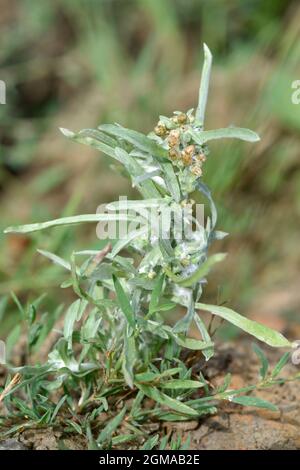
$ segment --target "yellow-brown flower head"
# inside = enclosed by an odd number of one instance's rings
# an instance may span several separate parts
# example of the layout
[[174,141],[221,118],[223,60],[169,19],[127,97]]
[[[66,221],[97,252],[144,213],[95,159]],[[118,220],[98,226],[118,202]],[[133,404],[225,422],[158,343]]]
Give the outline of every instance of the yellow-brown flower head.
[[199,162],[204,163],[206,161],[206,157],[205,154],[201,153],[200,153],[196,155],[196,159],[198,163]]
[[179,153],[175,148],[171,148],[169,151],[169,156],[171,159],[172,160],[177,160],[179,157]]
[[190,265],[191,263],[190,259],[187,257],[186,257],[182,259],[181,262],[182,266],[186,267]]
[[194,175],[198,177],[202,176],[203,172],[201,166],[198,164],[196,163],[191,166],[191,171]]
[[175,130],[171,130],[168,136],[168,143],[170,147],[174,147],[179,145],[180,141],[180,131],[177,129],[173,129]]
[[155,128],[154,129],[155,134],[158,136],[162,137],[166,135],[167,131],[166,126],[163,124],[159,122]]
[[195,151],[195,146],[193,145],[188,145],[182,152],[182,160],[184,164],[185,165],[187,166],[192,164],[192,158]]
[[180,113],[182,114],[177,115],[177,120],[178,124],[182,125],[186,123],[187,121],[187,115],[184,113]]

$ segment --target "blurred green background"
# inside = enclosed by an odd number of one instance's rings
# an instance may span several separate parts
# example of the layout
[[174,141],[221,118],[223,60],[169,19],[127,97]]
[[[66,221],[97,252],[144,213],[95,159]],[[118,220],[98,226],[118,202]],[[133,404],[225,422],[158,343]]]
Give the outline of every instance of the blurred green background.
[[260,134],[261,142],[254,145],[231,141],[213,143],[204,178],[213,191],[219,211],[219,228],[231,233],[220,248],[229,252],[227,259],[211,276],[204,300],[229,304],[238,310],[280,329],[286,328],[286,320],[299,330],[300,280],[299,216],[300,212],[300,105],[291,104],[292,82],[300,77],[300,3],[296,0],[0,0],[0,79],[5,81],[7,88],[6,105],[0,105],[0,195],[1,199],[0,272],[0,337],[5,335],[16,322],[17,309],[9,294],[13,290],[23,303],[47,291],[42,308],[50,312],[62,301],[68,303],[70,293],[58,287],[65,274],[36,253],[37,246],[68,258],[73,250],[99,247],[94,228],[56,229],[27,237],[1,234],[4,226],[87,212],[94,212],[100,203],[116,199],[119,194],[133,194],[129,183],[113,172],[108,158],[87,148],[67,141],[57,129],[61,126],[76,130],[118,120],[124,126],[147,132],[154,127],[159,114],[169,115],[174,110],[185,110],[196,105],[202,58],[202,42],[206,42],[215,56],[207,115],[207,129],[232,125],[252,128]]

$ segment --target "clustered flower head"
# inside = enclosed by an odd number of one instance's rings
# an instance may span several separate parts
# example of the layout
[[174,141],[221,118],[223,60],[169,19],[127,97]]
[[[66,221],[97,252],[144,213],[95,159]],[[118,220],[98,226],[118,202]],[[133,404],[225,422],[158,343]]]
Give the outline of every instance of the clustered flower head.
[[169,158],[176,167],[181,168],[188,168],[192,174],[198,177],[202,176],[203,171],[202,167],[206,159],[207,150],[202,146],[194,142],[190,131],[200,130],[200,129],[196,122],[193,114],[193,110],[190,110],[186,113],[175,111],[173,116],[169,118],[164,116],[160,116],[160,119],[154,129],[154,133],[161,144],[168,149]]

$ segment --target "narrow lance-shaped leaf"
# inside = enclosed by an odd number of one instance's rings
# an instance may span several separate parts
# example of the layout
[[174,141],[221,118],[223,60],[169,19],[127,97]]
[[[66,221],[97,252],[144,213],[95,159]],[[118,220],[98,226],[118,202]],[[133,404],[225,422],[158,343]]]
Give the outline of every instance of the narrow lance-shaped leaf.
[[188,380],[174,379],[163,383],[159,384],[160,387],[166,389],[174,389],[172,390],[181,389],[195,389],[204,387],[204,385],[202,382],[193,380]]
[[269,345],[275,347],[291,347],[291,343],[280,333],[266,326],[254,321],[247,318],[239,314],[233,310],[226,307],[220,306],[209,305],[200,303],[196,303],[196,308],[207,311],[224,319],[246,332]]
[[84,223],[93,223],[103,221],[103,222],[110,221],[124,221],[135,222],[140,219],[123,214],[86,214],[82,215],[65,217],[44,222],[24,225],[19,226],[15,226],[9,227],[4,230],[4,233],[28,233],[42,230],[58,226],[73,225]]
[[286,365],[290,358],[290,352],[286,352],[280,359],[276,365],[275,366],[271,374],[271,375],[273,378],[277,377],[285,365]]
[[50,424],[53,423],[59,411],[63,405],[68,396],[67,395],[63,395],[57,404],[51,416]]
[[79,131],[76,135],[79,137],[90,137],[107,145],[113,149],[114,148],[118,146],[119,146],[119,142],[114,138],[110,136],[103,132],[102,132],[97,129],[84,129]]
[[198,105],[196,111],[196,120],[199,121],[202,126],[204,126],[204,120],[207,101],[209,86],[210,77],[212,61],[212,55],[207,45],[205,44],[203,45],[204,53],[204,62],[202,72],[200,85],[199,92],[199,96]]
[[121,424],[122,423],[127,410],[126,411],[126,407],[125,407],[111,420],[110,420],[103,430],[100,433],[97,439],[97,444],[99,445],[104,442],[110,440],[114,432]]
[[133,187],[147,180],[152,179],[155,177],[160,175],[161,174],[161,170],[159,169],[155,169],[155,170],[147,172],[146,172],[142,175],[138,176],[135,178],[133,178]]
[[266,400],[264,400],[258,397],[246,396],[241,396],[239,397],[235,397],[230,400],[231,402],[245,406],[253,406],[257,408],[262,408],[267,409],[273,411],[278,411],[278,407]]
[[259,346],[255,344],[253,344],[253,349],[256,354],[258,357],[261,363],[260,374],[262,379],[266,379],[265,378],[267,374],[268,370],[269,363],[268,365],[268,360],[265,354]]
[[162,291],[164,280],[164,274],[158,276],[155,282],[155,286],[152,292],[149,307],[149,312],[148,314],[149,316],[156,311]]
[[108,124],[100,125],[99,129],[110,134],[125,140],[135,146],[141,150],[157,157],[166,158],[168,157],[168,153],[166,149],[165,149],[159,145],[153,140],[141,133],[136,131],[125,128],[120,126]]
[[[144,175],[144,172],[142,168],[136,160],[128,155],[128,154],[124,149],[119,146],[122,145],[110,136],[98,130],[86,129],[76,133],[67,129],[60,128],[61,131],[65,136],[74,141],[94,148],[115,159],[120,163],[122,163],[133,180],[138,177]],[[151,197],[159,197],[160,194],[151,180],[146,180],[144,185],[140,184],[138,185],[144,197],[148,198]]]
[[157,208],[161,207],[162,204],[166,204],[166,199],[162,198],[153,198],[155,199],[133,200],[128,200],[126,199],[112,202],[107,204],[106,207],[109,210],[134,210],[138,211],[144,209]]
[[[53,263],[58,265],[69,271],[71,271],[71,264],[67,261],[55,254],[47,251],[45,250],[37,249],[38,253],[44,256],[52,261]],[[79,275],[79,270],[78,273]]]
[[194,317],[195,313],[195,303],[193,297],[193,293],[191,289],[189,297],[189,301],[187,309],[187,313],[176,323],[173,329],[174,333],[188,332],[192,321]]
[[[119,147],[115,147],[115,154],[119,161],[123,163],[129,174],[132,180],[134,181],[136,177],[144,174],[144,170],[139,163],[124,150]],[[152,180],[147,179],[140,183],[136,185],[145,199],[152,198],[160,198],[161,196],[160,192],[156,187]]]
[[208,200],[210,205],[211,217],[211,230],[213,230],[217,222],[217,210],[209,189],[204,183],[198,180],[197,183],[196,187]]
[[[211,342],[211,338],[205,325],[204,322],[198,314],[199,313],[195,313],[194,318],[194,320],[203,340],[208,343]],[[206,360],[207,362],[214,354],[214,348],[212,347],[210,348],[202,350]]]
[[114,246],[111,253],[111,258],[113,258],[122,250],[126,247],[135,239],[144,235],[148,233],[148,229],[147,227],[143,227],[140,229],[129,232],[126,238],[121,238]]
[[[138,177],[144,175],[144,170],[134,158],[130,157],[128,153],[122,148],[120,142],[115,140],[110,136],[98,130],[86,129],[76,133],[67,129],[60,129],[65,136],[74,141],[92,147],[109,156],[115,159],[124,166],[131,177],[134,181]],[[159,197],[160,195],[153,182],[148,180],[142,185],[140,181],[139,187],[143,196],[147,198],[152,197]]]
[[148,372],[139,373],[135,375],[135,380],[139,382],[150,382],[157,381],[162,378],[171,377],[180,373],[182,369],[179,367],[175,368],[172,368],[160,373]]
[[174,171],[174,168],[171,162],[160,162],[160,166],[164,173],[165,178],[164,178],[167,188],[172,196],[177,203],[181,200],[181,192],[178,181],[177,177]]
[[189,132],[195,142],[201,145],[211,140],[226,138],[234,138],[249,142],[256,142],[260,140],[259,136],[255,132],[248,129],[235,127],[230,127],[224,128],[214,130],[204,131],[200,131],[198,132],[191,130]]
[[165,394],[159,391],[157,388],[150,386],[136,383],[136,386],[148,397],[152,399],[158,403],[174,410],[181,414],[184,414],[190,416],[194,416],[194,417],[198,416],[198,412],[187,405],[173,398],[172,398]]
[[120,307],[126,318],[129,325],[134,328],[135,326],[135,318],[134,313],[129,300],[120,282],[117,277],[113,276],[113,278],[117,299]]
[[78,133],[76,133],[70,130],[64,128],[60,128],[60,130],[64,135],[65,136],[71,140],[94,148],[113,158],[118,160],[117,156],[115,155],[114,148],[107,144],[107,142],[102,142],[97,139],[93,136],[87,135],[82,131]]
[[88,304],[87,300],[83,299],[77,299],[76,301],[71,304],[66,314],[64,321],[64,336],[65,338],[68,342],[68,348],[71,349],[72,347],[72,337],[74,329],[75,322],[79,321],[81,319],[84,312]]
[[127,384],[130,388],[133,388],[133,381],[134,379],[133,370],[136,359],[136,352],[135,339],[133,335],[126,328],[124,334],[124,339],[123,362],[122,367],[123,371],[125,380]]
[[202,341],[197,339],[191,338],[189,338],[183,335],[179,335],[175,334],[173,336],[177,344],[185,348],[193,350],[201,350],[210,349],[213,347],[214,343],[210,341],[211,342]]
[[231,374],[229,373],[227,373],[222,384],[216,388],[216,394],[221,394],[225,392],[228,388],[231,382],[232,378]]
[[[170,242],[171,241],[165,238],[159,238],[158,244],[160,252],[164,261],[168,263],[174,259],[174,251]],[[169,225],[167,228],[169,229]]]
[[157,444],[160,437],[159,433],[158,435],[157,433],[156,435],[149,437],[146,441],[141,448],[141,450],[152,450]]

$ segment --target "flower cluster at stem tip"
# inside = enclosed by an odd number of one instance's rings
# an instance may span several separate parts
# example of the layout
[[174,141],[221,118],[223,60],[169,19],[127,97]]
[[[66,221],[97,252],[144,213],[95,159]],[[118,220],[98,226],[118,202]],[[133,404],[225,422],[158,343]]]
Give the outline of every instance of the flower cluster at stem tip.
[[164,116],[160,116],[160,119],[154,129],[154,133],[157,137],[157,139],[162,146],[168,149],[169,159],[172,161],[173,165],[181,169],[187,167],[194,176],[199,177],[204,173],[202,168],[208,154],[208,150],[206,146],[195,143],[192,138],[191,131],[197,131],[201,130],[201,126],[196,123],[193,113],[193,110],[190,110],[186,113],[176,111],[173,116],[169,118]]

